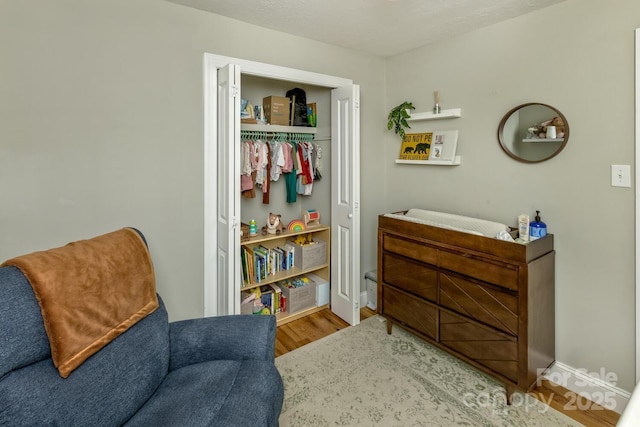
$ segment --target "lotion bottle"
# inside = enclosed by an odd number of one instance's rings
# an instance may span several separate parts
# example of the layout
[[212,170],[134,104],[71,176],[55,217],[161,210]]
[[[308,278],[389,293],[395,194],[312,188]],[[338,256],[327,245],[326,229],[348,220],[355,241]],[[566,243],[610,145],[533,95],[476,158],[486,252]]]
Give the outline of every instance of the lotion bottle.
[[547,232],[547,227],[545,223],[541,221],[540,215],[540,211],[536,211],[535,221],[530,222],[530,234],[531,240],[533,240],[546,236]]
[[518,216],[518,228],[519,238],[524,242],[529,242],[530,238],[529,232],[530,230],[530,224],[529,215],[523,214]]

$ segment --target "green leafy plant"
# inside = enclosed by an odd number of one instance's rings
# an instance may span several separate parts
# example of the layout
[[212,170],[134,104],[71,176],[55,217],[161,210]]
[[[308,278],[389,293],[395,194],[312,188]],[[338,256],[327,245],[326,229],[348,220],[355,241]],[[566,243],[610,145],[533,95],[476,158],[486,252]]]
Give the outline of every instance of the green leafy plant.
[[389,112],[388,117],[388,130],[394,129],[395,133],[399,135],[401,139],[404,139],[405,133],[405,128],[411,128],[407,121],[410,115],[406,110],[414,110],[415,108],[411,102],[405,102],[395,107]]

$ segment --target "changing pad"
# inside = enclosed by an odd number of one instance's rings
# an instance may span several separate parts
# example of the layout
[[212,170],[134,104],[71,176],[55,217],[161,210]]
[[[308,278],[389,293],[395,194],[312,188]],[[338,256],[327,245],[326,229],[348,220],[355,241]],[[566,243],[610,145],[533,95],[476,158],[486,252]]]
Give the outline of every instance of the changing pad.
[[488,237],[494,238],[502,231],[509,231],[509,226],[496,222],[470,217],[453,214],[413,208],[403,214],[385,214],[385,216],[443,228]]

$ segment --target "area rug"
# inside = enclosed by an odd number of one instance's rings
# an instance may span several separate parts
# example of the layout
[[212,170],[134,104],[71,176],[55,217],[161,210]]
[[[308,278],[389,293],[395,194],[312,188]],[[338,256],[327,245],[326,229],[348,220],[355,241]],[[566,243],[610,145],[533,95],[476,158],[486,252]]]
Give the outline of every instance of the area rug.
[[385,320],[379,316],[372,316],[354,327],[350,327],[276,358],[276,364],[283,378],[285,390],[283,410],[280,420],[281,427],[334,426],[519,426],[545,427],[564,426],[582,425],[529,395],[518,393],[513,396],[513,404],[507,407],[503,385],[467,364],[395,326],[391,335],[387,334]]

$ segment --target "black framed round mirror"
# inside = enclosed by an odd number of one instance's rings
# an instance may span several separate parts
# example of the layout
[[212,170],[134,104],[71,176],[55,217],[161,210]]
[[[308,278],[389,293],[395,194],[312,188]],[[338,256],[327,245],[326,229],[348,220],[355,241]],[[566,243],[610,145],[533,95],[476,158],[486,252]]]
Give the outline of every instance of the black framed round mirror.
[[526,103],[513,108],[503,117],[499,125],[498,138],[501,147],[508,155],[516,160],[527,163],[536,163],[551,159],[561,152],[566,145],[569,137],[569,125],[564,115],[554,107],[540,103]]

